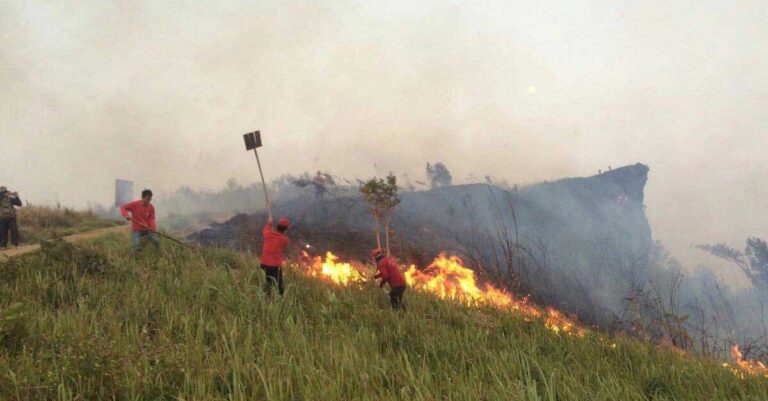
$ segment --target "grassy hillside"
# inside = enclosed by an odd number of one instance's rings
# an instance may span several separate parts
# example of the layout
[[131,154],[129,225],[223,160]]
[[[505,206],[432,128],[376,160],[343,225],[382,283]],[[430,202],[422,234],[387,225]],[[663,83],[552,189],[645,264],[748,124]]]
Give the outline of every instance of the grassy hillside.
[[224,251],[208,250],[196,253],[166,244],[160,252],[130,253],[127,236],[114,235],[76,247],[63,244],[45,245],[42,252],[0,265],[0,400],[401,400],[767,400],[768,378],[738,377],[715,361],[699,359],[622,338],[605,342],[590,334],[583,338],[557,335],[543,326],[491,308],[470,308],[411,291],[406,294],[409,311],[401,316],[389,310],[385,294],[371,285],[358,288],[341,288],[287,271],[288,292],[282,299],[266,300],[261,291],[263,277],[254,259]]
[[35,206],[33,207],[22,207],[17,209],[17,221],[22,241],[25,244],[37,243],[43,240],[65,236],[94,229],[115,226],[118,222],[103,219],[90,211],[76,211],[72,209]]

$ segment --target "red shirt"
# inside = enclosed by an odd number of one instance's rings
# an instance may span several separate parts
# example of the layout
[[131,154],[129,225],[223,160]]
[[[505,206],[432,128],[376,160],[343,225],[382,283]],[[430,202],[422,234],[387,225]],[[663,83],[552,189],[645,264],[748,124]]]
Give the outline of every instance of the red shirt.
[[406,286],[406,280],[402,272],[392,256],[388,256],[383,258],[377,262],[378,271],[375,276],[375,278],[381,278],[381,287],[389,281],[390,287],[402,287]]
[[289,242],[288,237],[284,234],[273,230],[272,224],[268,223],[264,226],[263,233],[264,240],[262,254],[260,260],[261,264],[272,267],[281,267],[284,260],[285,250]]
[[155,211],[154,206],[150,203],[145,206],[142,200],[132,201],[121,206],[120,210],[123,217],[128,217],[128,212],[131,212],[132,224],[132,231],[137,232],[146,232],[151,230],[154,231],[157,229],[155,219]]

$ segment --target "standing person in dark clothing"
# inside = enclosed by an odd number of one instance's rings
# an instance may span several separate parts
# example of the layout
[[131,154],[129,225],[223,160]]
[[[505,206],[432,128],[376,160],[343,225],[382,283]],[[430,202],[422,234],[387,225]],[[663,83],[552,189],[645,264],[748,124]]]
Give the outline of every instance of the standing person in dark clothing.
[[317,171],[317,173],[312,182],[315,187],[315,193],[316,199],[321,200],[323,199],[326,191],[325,184],[326,184],[326,180],[321,171]]
[[379,248],[372,250],[371,255],[377,266],[377,272],[373,277],[377,279],[381,279],[379,286],[383,288],[386,283],[390,283],[390,299],[391,305],[394,310],[399,310],[404,311],[405,309],[403,302],[403,295],[406,289],[406,279],[393,257],[384,255]]
[[264,242],[260,261],[266,275],[266,282],[264,290],[267,295],[271,294],[272,288],[276,287],[281,296],[284,292],[282,267],[285,257],[285,250],[289,242],[286,232],[290,225],[290,221],[286,218],[281,218],[278,223],[276,231],[273,227],[273,222],[271,214],[268,221],[263,230]]
[[22,203],[17,192],[9,192],[6,187],[0,185],[0,248],[7,248],[8,242],[8,235],[10,231],[11,242],[14,246],[18,246],[20,241],[17,224],[15,206],[22,206]]

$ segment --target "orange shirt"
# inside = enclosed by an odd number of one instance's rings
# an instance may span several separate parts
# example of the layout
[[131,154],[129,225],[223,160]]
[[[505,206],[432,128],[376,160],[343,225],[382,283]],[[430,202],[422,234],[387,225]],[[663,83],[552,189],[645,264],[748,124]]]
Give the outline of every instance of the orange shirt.
[[391,287],[401,287],[406,286],[406,280],[399,267],[391,256],[383,258],[377,262],[377,266],[378,270],[374,278],[381,278],[381,282],[380,287],[389,282]]
[[129,212],[131,212],[132,222],[132,231],[137,232],[146,232],[151,230],[154,231],[157,229],[155,219],[155,210],[153,204],[144,205],[142,200],[132,201],[121,206],[120,210],[123,217],[127,217]]
[[264,240],[261,258],[260,260],[261,264],[272,267],[281,267],[285,257],[285,250],[289,242],[287,235],[275,231],[270,223],[268,223],[264,226],[263,233]]

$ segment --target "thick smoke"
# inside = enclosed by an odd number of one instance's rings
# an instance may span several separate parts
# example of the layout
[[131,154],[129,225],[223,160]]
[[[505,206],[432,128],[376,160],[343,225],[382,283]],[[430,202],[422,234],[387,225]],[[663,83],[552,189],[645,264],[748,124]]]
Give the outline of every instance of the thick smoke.
[[[439,1],[370,3],[334,2],[135,2],[125,3],[4,1],[0,6],[0,184],[9,186],[34,203],[54,203],[82,207],[91,202],[110,204],[114,178],[133,179],[139,187],[151,187],[161,197],[182,185],[198,188],[219,188],[229,177],[248,184],[255,178],[252,156],[243,151],[239,134],[261,128],[267,143],[263,156],[269,178],[319,168],[350,177],[397,172],[419,177],[425,160],[444,160],[460,183],[471,174],[504,178],[513,183],[528,183],[556,177],[590,175],[599,169],[641,161],[654,168],[646,202],[655,238],[663,241],[685,264],[712,263],[689,245],[722,241],[737,243],[750,235],[766,237],[763,201],[768,194],[763,151],[768,143],[764,113],[768,75],[767,8],[763,1],[721,2],[694,0],[608,3],[583,0],[565,4],[551,0],[537,3],[496,1],[460,4]],[[730,281],[738,276],[722,273]]]
[[[585,323],[608,329],[622,330],[631,335],[709,354],[726,355],[733,344],[738,343],[749,357],[765,358],[768,354],[765,308],[768,294],[764,289],[736,286],[718,277],[708,268],[685,269],[652,237],[643,202],[648,168],[640,164],[610,171],[594,177],[567,179],[519,187],[481,183],[417,191],[405,190],[394,215],[392,250],[401,262],[424,267],[441,251],[460,256],[486,280],[501,285],[520,296],[531,295],[534,301],[577,315]],[[332,186],[325,199],[316,199],[312,186],[285,186],[287,178],[272,184],[272,193],[276,195],[275,211],[292,219],[291,238],[305,250],[316,253],[332,250],[346,258],[365,260],[370,249],[375,243],[370,212],[354,186]],[[192,235],[191,239],[212,245],[229,247],[248,252],[258,252],[266,213],[259,211],[251,215],[242,214]],[[210,210],[246,194],[259,197],[259,188],[242,188],[231,182],[227,190],[215,193],[178,193],[187,199],[204,202],[216,198],[217,203],[203,208]],[[732,266],[730,272],[740,276],[738,267]],[[307,176],[295,182],[307,182]]]

